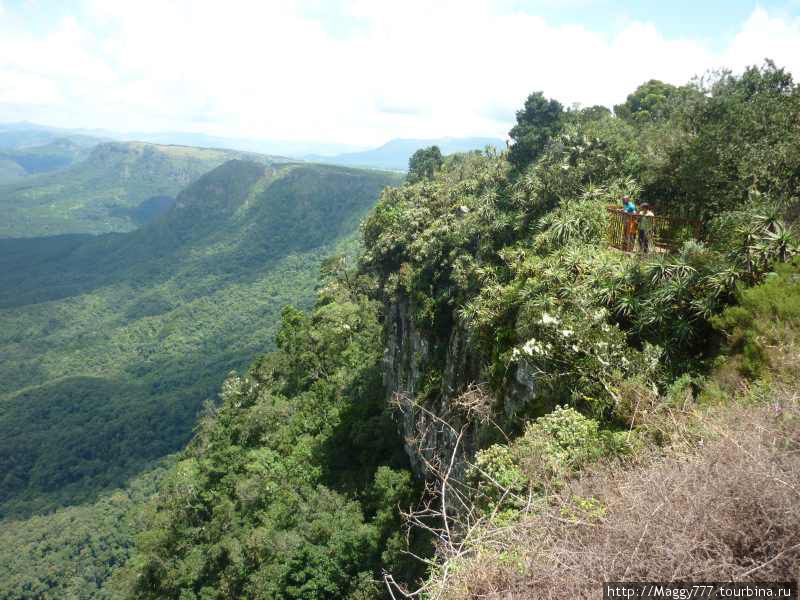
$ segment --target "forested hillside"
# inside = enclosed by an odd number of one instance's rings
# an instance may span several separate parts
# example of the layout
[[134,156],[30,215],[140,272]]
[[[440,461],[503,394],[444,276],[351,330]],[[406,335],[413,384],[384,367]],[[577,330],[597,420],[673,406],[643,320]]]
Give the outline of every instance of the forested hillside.
[[[789,580],[800,560],[797,492],[777,483],[797,479],[797,332],[800,327],[796,223],[800,190],[800,91],[789,74],[769,63],[736,76],[724,72],[680,88],[652,80],[634,91],[613,113],[602,107],[570,109],[535,92],[518,113],[510,152],[458,154],[411,173],[407,184],[386,190],[362,227],[363,251],[356,267],[330,262],[314,310],[285,309],[275,349],[224,382],[221,405],[203,414],[194,437],[148,507],[147,527],[129,564],[115,576],[114,588],[133,598],[509,598],[597,596],[598,577],[741,579]],[[609,205],[619,205],[623,194],[652,204],[656,215],[696,218],[700,227],[673,233],[671,251],[625,252],[608,246]],[[659,474],[672,483],[667,500],[654,487],[634,487],[660,506],[643,506],[610,490],[615,477],[658,482]],[[710,442],[735,439],[747,417],[762,427],[738,449]],[[701,502],[688,501],[704,479],[718,494]],[[601,486],[570,487],[593,468]],[[695,535],[684,546],[667,529],[680,518],[681,533]],[[641,522],[654,520],[648,540],[672,540],[642,545]],[[684,460],[701,465],[682,480],[679,473]],[[633,549],[619,565],[604,553]],[[730,472],[749,473],[746,484],[737,485]],[[733,470],[711,468],[722,455]],[[580,554],[590,543],[600,554]]]
[[[89,156],[92,148],[99,140],[86,139],[58,138],[51,142],[41,145],[10,148],[3,148],[0,142],[0,184],[16,181],[35,175],[63,170],[83,160]],[[0,131],[0,141],[3,136]]]
[[[201,175],[233,158],[247,158],[260,162],[269,162],[268,157],[232,151],[176,146],[161,146],[136,142],[109,142],[76,151],[74,142],[65,141],[39,146],[0,150],[0,167],[10,180],[16,172],[16,181],[4,184],[0,178],[0,209],[4,217],[0,225],[0,237],[27,237],[82,233],[101,233],[131,231],[161,214],[170,206],[178,192]],[[47,174],[54,162],[64,169]],[[42,174],[20,178],[20,176],[38,172]]]
[[321,260],[333,251],[352,251],[353,232],[383,186],[398,181],[390,176],[331,167],[271,166],[236,160],[225,163],[187,188],[164,217],[130,234],[0,240],[0,441],[0,514],[23,515],[94,498],[99,491],[120,484],[157,458],[180,448],[187,440],[203,401],[214,398],[224,374],[250,361],[255,354],[270,346],[281,309],[289,303],[307,306],[312,297]]
[[174,461],[168,457],[128,482],[124,487],[104,493],[92,502],[61,508],[53,512],[24,519],[10,519],[0,522],[0,564],[4,565],[0,577],[0,598],[65,598],[88,599],[93,598],[114,599],[120,596],[106,586],[110,576],[126,562],[134,550],[134,535],[142,529],[142,508],[156,490],[167,469]]
[[[800,333],[800,89],[788,73],[769,62],[738,75],[716,72],[682,87],[648,80],[616,107],[567,108],[538,91],[518,111],[510,149],[444,156],[435,146],[412,156],[408,177],[314,165],[230,160],[190,184],[161,215],[133,232],[0,240],[0,511],[0,537],[11,572],[0,575],[0,597],[333,599],[597,597],[600,579],[791,580],[800,561],[800,506],[797,501]],[[610,207],[626,195],[667,224],[647,250]]]

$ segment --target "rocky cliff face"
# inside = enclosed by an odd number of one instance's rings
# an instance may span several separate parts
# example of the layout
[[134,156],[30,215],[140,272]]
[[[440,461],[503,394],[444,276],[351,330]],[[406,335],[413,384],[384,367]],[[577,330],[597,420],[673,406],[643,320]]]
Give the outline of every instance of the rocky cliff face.
[[[509,417],[534,398],[536,389],[534,375],[522,369],[514,369],[499,403],[491,401],[485,387],[481,387],[483,359],[465,328],[456,321],[446,341],[434,339],[414,322],[410,299],[400,296],[390,303],[385,322],[386,346],[384,352],[384,383],[389,402],[395,406],[398,423],[412,467],[418,476],[429,478],[431,466],[448,466],[455,453],[453,476],[463,475],[465,463],[477,450],[481,436],[487,426],[481,419],[489,411],[506,413]],[[462,428],[464,432],[459,441]]]
[[[461,326],[453,326],[442,361],[443,348],[438,346],[443,343],[429,338],[414,322],[410,300],[401,297],[391,303],[386,318],[386,347],[384,351],[384,382],[389,402],[395,406],[398,423],[412,467],[417,476],[428,478],[432,476],[431,468],[449,465],[454,453],[453,472],[455,476],[463,475],[465,458],[475,453],[478,424],[470,412],[459,406],[456,400],[470,385],[480,382],[480,364],[478,356],[471,350],[468,337]],[[463,427],[465,431],[459,442],[459,433]]]

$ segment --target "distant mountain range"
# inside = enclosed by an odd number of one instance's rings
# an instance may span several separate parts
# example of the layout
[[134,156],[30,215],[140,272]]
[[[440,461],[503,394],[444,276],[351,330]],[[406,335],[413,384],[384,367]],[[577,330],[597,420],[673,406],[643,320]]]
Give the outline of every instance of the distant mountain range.
[[332,155],[366,149],[364,145],[303,141],[250,139],[224,137],[192,132],[121,132],[102,129],[71,129],[54,127],[27,122],[0,124],[0,149],[14,149],[45,144],[59,138],[65,138],[73,140],[84,139],[94,143],[102,141],[139,141],[165,145],[180,145],[231,150],[299,158],[307,154]]
[[459,138],[446,137],[435,139],[394,139],[378,148],[364,151],[341,154],[334,156],[305,155],[304,160],[342,165],[403,171],[407,170],[409,157],[419,149],[435,145],[439,147],[444,155],[475,150],[482,150],[488,146],[500,149],[505,148],[505,142],[498,138],[479,137]]
[[[502,150],[506,143],[500,138],[480,137],[417,139],[394,139],[377,148],[371,149],[358,145],[305,141],[265,140],[221,137],[191,132],[133,132],[125,133],[96,129],[64,129],[24,122],[0,125],[0,151],[24,151],[36,146],[43,146],[58,140],[68,140],[84,149],[102,141],[140,141],[163,145],[178,145],[231,150],[289,157],[314,162],[400,171],[406,170],[410,156],[418,149],[434,145],[438,145],[444,154],[484,149],[488,145]],[[0,183],[29,175],[16,164],[7,164],[0,153]]]
[[31,176],[65,169],[85,159],[90,153],[92,148],[103,140],[98,138],[77,134],[63,134],[59,132],[25,127],[19,123],[17,127],[0,125],[0,184],[19,181]]

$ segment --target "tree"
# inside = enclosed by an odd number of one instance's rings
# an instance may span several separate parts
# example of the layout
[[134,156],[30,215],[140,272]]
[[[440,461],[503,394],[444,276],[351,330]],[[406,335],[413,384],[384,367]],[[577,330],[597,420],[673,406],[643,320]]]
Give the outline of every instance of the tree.
[[615,106],[614,111],[617,116],[628,121],[643,122],[663,119],[669,117],[669,109],[670,99],[678,92],[679,88],[670,84],[665,83],[658,80],[652,79],[638,87],[633,93],[628,95],[625,103]]
[[593,105],[593,106],[580,109],[579,114],[582,119],[586,121],[594,121],[603,119],[611,115],[611,111],[607,107],[599,105]]
[[432,178],[434,173],[440,169],[443,162],[442,154],[438,146],[434,145],[429,147],[419,149],[413,154],[409,160],[409,171],[408,178],[409,182],[414,183],[424,179],[428,179]]
[[509,135],[515,142],[511,147],[509,154],[509,160],[516,168],[521,168],[535,160],[543,151],[549,139],[560,131],[562,123],[563,106],[557,101],[545,98],[542,92],[535,92],[528,96],[523,108],[516,113],[517,123],[510,131]]
[[695,85],[695,90],[684,93],[686,88],[679,88],[681,94],[669,102],[672,112],[661,125],[676,134],[664,137],[665,141],[657,150],[662,156],[651,172],[643,193],[648,197],[663,199],[661,206],[674,212],[690,209],[694,218],[707,221],[719,213],[744,205],[753,192],[764,194],[780,205],[787,205],[800,195],[800,156],[797,141],[800,112],[800,86],[795,85],[790,74],[768,60],[762,67],[749,67],[739,76],[724,71],[712,73]]

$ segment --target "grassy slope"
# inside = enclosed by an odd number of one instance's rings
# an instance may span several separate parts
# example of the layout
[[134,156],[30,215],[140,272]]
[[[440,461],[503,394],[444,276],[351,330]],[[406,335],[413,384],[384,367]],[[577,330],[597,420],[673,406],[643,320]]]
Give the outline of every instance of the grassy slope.
[[372,205],[380,189],[394,180],[388,175],[339,168],[292,165],[277,168],[233,160],[206,175],[182,193],[168,215],[133,233],[0,241],[0,439],[0,514],[25,514],[94,498],[99,491],[119,484],[153,460],[179,448],[188,440],[200,403],[215,394],[224,375],[271,346],[275,323],[284,304],[307,305],[311,300],[320,260],[331,252],[351,249],[358,221]]
[[602,581],[785,581],[796,578],[800,554],[796,483],[800,474],[800,462],[797,424],[800,414],[796,395],[779,389],[770,389],[757,405],[750,398],[728,406],[696,409],[692,415],[676,416],[684,430],[672,433],[677,442],[662,453],[650,452],[625,467],[618,464],[597,467],[566,487],[545,508],[503,528],[488,526],[481,530],[484,539],[463,558],[448,561],[449,572],[438,571],[431,585],[444,599],[463,600],[477,598],[527,600],[558,598],[602,598]]
[[[103,233],[115,231],[129,231],[141,224],[141,215],[134,210],[151,198],[173,197],[193,180],[230,159],[245,156],[237,152],[176,146],[161,146],[135,142],[100,144],[93,149],[87,159],[62,171],[29,177],[0,186],[0,209],[5,217],[0,224],[0,237],[27,237],[73,233]],[[4,160],[4,170],[10,176],[19,175],[16,162]],[[15,150],[16,154],[43,152],[41,147],[23,150]],[[26,155],[27,164],[35,165],[37,157]]]

